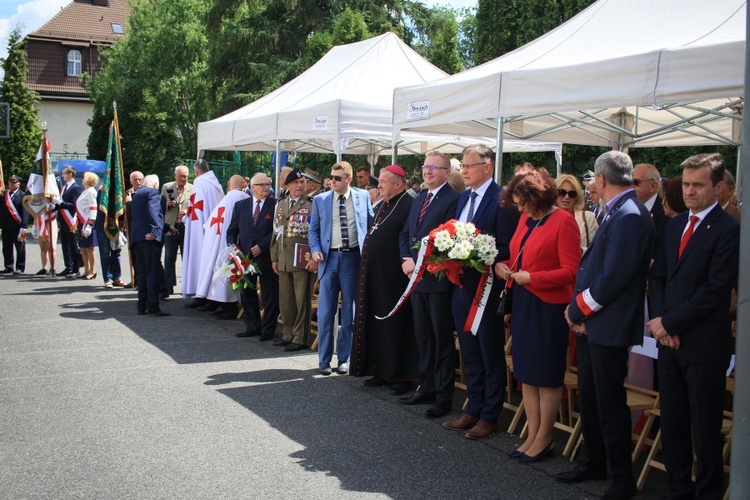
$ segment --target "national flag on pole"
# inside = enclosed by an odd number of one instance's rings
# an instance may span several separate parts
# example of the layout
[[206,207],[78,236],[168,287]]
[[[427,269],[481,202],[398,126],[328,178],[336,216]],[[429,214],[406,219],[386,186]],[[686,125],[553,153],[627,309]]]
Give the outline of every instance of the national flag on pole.
[[104,218],[104,232],[111,241],[119,241],[120,226],[119,219],[122,215],[124,211],[123,192],[123,183],[121,163],[121,154],[118,141],[119,131],[114,120],[110,126],[109,138],[106,162],[106,172],[103,180],[102,191],[99,210]]
[[56,198],[60,196],[60,192],[54,177],[54,173],[50,167],[49,154],[51,147],[50,143],[46,136],[46,129],[44,129],[44,134],[37,155],[35,164],[27,182],[27,194],[24,198],[23,203],[28,212],[35,220],[47,210],[46,206],[49,198]]

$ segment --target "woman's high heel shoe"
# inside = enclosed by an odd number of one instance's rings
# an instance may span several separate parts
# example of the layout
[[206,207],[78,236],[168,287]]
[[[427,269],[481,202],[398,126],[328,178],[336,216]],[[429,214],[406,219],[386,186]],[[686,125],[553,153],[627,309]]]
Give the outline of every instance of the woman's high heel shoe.
[[535,456],[530,456],[524,453],[518,459],[519,462],[528,463],[535,462],[539,462],[549,457],[554,456],[554,441],[551,441],[548,446]]

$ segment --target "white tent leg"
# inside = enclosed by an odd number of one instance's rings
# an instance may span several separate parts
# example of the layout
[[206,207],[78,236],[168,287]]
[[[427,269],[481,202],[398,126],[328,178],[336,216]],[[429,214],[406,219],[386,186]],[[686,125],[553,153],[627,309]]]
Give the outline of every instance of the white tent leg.
[[503,121],[502,117],[499,117],[498,120],[496,140],[495,165],[496,165],[495,172],[495,182],[502,186],[503,154]]

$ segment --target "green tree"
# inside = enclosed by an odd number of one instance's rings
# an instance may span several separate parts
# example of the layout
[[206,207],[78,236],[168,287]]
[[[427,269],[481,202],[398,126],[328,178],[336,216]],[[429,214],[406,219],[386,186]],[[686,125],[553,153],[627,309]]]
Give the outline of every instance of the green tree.
[[167,175],[179,158],[193,156],[197,148],[197,127],[199,122],[209,119],[213,106],[210,100],[210,90],[214,80],[207,73],[208,46],[205,31],[205,20],[211,0],[141,0],[133,5],[125,36],[105,52],[107,63],[102,72],[91,79],[89,87],[94,103],[94,114],[90,122],[92,129],[88,145],[90,156],[102,158],[106,156],[107,127],[112,118],[112,102],[117,101],[123,148],[123,161],[127,169],[136,168]]
[[419,53],[433,64],[450,74],[460,72],[463,68],[462,62],[459,50],[459,25],[456,19],[456,12],[445,7],[434,7],[429,12],[429,17],[426,23],[426,33],[414,47]]
[[28,71],[27,58],[20,32],[20,28],[16,27],[11,33],[8,41],[8,55],[1,62],[5,77],[0,85],[0,102],[9,103],[10,137],[7,139],[0,139],[0,156],[6,176],[14,174],[26,175],[32,170],[41,139],[41,132],[37,110],[35,106],[39,101],[38,96],[26,86],[26,82]]

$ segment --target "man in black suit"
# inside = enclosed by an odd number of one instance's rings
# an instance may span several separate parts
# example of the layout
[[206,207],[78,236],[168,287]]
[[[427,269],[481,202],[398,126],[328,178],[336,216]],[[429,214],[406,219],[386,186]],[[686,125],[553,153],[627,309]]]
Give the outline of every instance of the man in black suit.
[[600,156],[595,163],[595,181],[598,192],[605,204],[603,221],[580,263],[573,300],[564,313],[577,335],[578,375],[580,417],[585,446],[576,469],[555,475],[558,482],[573,483],[594,479],[605,479],[608,457],[613,476],[612,485],[602,498],[613,499],[628,498],[635,494],[631,454],[631,418],[624,386],[630,346],[642,344],[646,285],[655,237],[655,230],[651,216],[632,188],[633,166],[629,156],[621,152],[611,151]]
[[64,276],[68,278],[79,278],[79,257],[80,253],[76,231],[77,225],[76,202],[83,189],[75,181],[76,172],[74,168],[66,165],[61,174],[63,184],[59,198],[52,199],[58,211],[59,232],[63,253],[65,268],[58,276]]
[[[415,394],[402,398],[400,402],[408,405],[434,403],[424,414],[430,418],[440,417],[450,412],[454,385],[454,363],[455,347],[453,333],[453,324],[448,279],[440,280],[426,272],[411,294],[415,331],[419,353],[419,369],[421,377],[419,389]],[[459,195],[446,181],[451,168],[450,160],[445,154],[435,151],[427,154],[421,172],[428,189],[422,190],[414,202],[400,237],[401,255],[403,259],[402,269],[410,279],[418,256],[420,241],[432,230],[455,216]]]
[[239,247],[240,251],[253,258],[261,273],[259,277],[263,316],[261,322],[261,317],[257,289],[246,288],[241,291],[241,300],[244,311],[245,330],[235,336],[240,337],[260,336],[260,341],[268,341],[274,337],[279,311],[278,292],[279,286],[278,277],[272,270],[270,251],[270,246],[273,235],[273,216],[276,199],[269,196],[272,181],[263,173],[256,173],[251,180],[252,197],[238,202],[235,206],[230,224],[227,230],[227,244]]
[[[132,213],[131,242],[138,265],[137,272],[138,296],[137,311],[139,315],[150,314],[161,317],[170,315],[159,308],[159,294],[163,282],[164,272],[161,263],[161,255],[164,232],[169,229],[165,226],[159,190],[159,181],[157,175],[147,175],[143,181],[143,185],[132,196],[131,207]],[[169,228],[170,232],[175,231]]]
[[639,164],[634,166],[633,173],[633,186],[638,198],[650,212],[656,231],[656,239],[654,249],[654,255],[660,245],[667,218],[665,214],[662,202],[662,198],[658,195],[661,179],[660,173],[654,165],[650,164]]
[[[8,187],[5,192],[0,198],[0,229],[2,229],[2,236],[4,267],[0,274],[8,274],[13,273],[15,263],[15,272],[19,274],[24,272],[26,259],[25,242],[29,216],[22,204],[25,192],[20,189],[21,178],[13,174],[8,181]],[[16,257],[14,260],[14,247],[16,252]]]
[[[442,423],[445,428],[458,431],[466,430],[466,437],[472,439],[483,438],[495,432],[502,405],[506,380],[506,367],[503,330],[500,319],[496,313],[499,294],[505,283],[495,279],[476,335],[464,328],[483,274],[472,268],[464,268],[463,287],[452,287],[451,298],[455,325],[466,370],[468,405],[463,416],[458,419]],[[455,218],[462,222],[472,222],[481,232],[495,236],[498,253],[495,262],[509,259],[509,244],[517,225],[518,217],[500,206],[499,200],[501,188],[493,179],[493,150],[483,145],[471,145],[464,149],[461,166],[462,173],[467,189],[459,197]]]
[[[661,399],[661,425],[664,461],[669,475],[669,498],[722,498],[724,477],[721,433],[727,369],[732,351],[732,340],[730,311],[731,291],[738,277],[740,228],[738,223],[717,203],[725,166],[720,154],[698,154],[683,161],[683,197],[688,211],[676,216],[667,223],[664,238],[651,273],[649,308],[652,320],[647,324],[659,346],[658,371]],[[693,444],[697,455],[696,482],[692,482]]]

